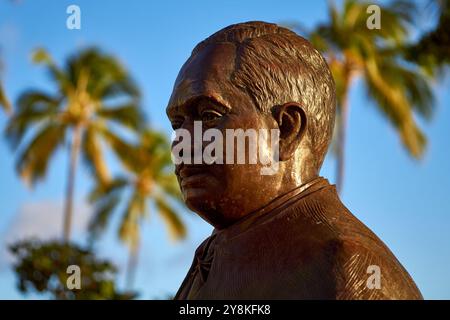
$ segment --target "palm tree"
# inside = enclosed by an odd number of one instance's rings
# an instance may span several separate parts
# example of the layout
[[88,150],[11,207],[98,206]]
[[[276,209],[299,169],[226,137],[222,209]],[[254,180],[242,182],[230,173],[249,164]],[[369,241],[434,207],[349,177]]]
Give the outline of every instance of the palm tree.
[[428,120],[432,113],[433,97],[429,82],[414,64],[407,63],[402,56],[402,46],[408,38],[408,27],[414,7],[409,3],[396,1],[387,6],[381,6],[381,29],[369,29],[366,24],[369,16],[366,11],[370,3],[351,0],[345,0],[340,11],[331,1],[329,5],[329,22],[319,25],[308,35],[315,47],[323,53],[328,62],[336,83],[337,99],[337,114],[334,145],[337,163],[337,183],[338,190],[342,190],[344,171],[346,132],[350,110],[349,95],[351,87],[357,78],[364,82],[368,97],[382,114],[396,129],[407,152],[414,158],[420,158],[424,151],[426,143],[426,138],[416,122],[415,115]]
[[[112,139],[121,141],[121,137],[114,133],[114,129],[127,128],[133,131],[141,129],[143,119],[139,107],[140,96],[137,87],[121,64],[113,57],[93,48],[89,48],[69,58],[63,68],[58,67],[48,53],[41,48],[33,53],[33,61],[44,65],[57,89],[52,94],[41,90],[30,89],[23,92],[18,99],[14,113],[6,127],[6,136],[14,149],[20,148],[20,153],[16,164],[17,170],[23,180],[32,186],[45,177],[51,156],[65,143],[65,137],[70,137],[70,155],[64,214],[63,240],[67,242],[70,236],[75,179],[78,160],[81,154],[87,166],[101,183],[106,183],[111,179],[103,155],[104,142],[110,143]],[[31,135],[30,140],[24,139],[27,135]]]
[[[181,196],[175,175],[173,174],[170,147],[166,138],[161,134],[147,129],[141,136],[139,143],[135,145],[127,144],[117,140],[113,145],[127,171],[128,175],[115,178],[108,185],[100,184],[91,193],[90,199],[96,209],[89,228],[94,240],[105,229],[113,213],[118,211],[123,204],[124,206],[123,212],[118,233],[120,240],[127,244],[130,252],[127,271],[127,287],[131,288],[137,263],[137,258],[140,245],[140,227],[142,220],[148,215],[149,201],[165,221],[173,240],[185,238],[186,230],[183,223],[170,203],[181,200]],[[129,199],[124,203],[120,203],[123,198]]]

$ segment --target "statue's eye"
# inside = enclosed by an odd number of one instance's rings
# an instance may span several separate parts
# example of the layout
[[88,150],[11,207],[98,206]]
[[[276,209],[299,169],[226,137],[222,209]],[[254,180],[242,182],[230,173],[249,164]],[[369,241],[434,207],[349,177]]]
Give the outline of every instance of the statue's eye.
[[215,110],[209,109],[205,109],[207,110],[202,111],[201,116],[201,121],[205,121],[205,122],[219,119],[222,115],[221,113]]

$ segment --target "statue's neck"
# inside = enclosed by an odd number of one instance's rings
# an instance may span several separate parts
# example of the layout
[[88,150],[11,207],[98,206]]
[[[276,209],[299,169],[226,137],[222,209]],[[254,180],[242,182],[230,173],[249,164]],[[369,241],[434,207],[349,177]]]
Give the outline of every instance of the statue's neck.
[[241,231],[257,224],[268,216],[272,216],[272,214],[276,214],[291,203],[308,194],[311,190],[321,186],[329,185],[328,180],[321,177],[317,177],[277,197],[264,206],[250,213],[226,228],[222,229],[215,229],[213,233],[214,234],[230,231],[234,229],[238,229]]

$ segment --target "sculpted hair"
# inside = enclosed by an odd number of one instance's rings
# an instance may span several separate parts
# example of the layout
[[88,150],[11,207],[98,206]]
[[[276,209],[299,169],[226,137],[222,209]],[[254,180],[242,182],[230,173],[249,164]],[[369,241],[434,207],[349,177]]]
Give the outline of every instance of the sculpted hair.
[[334,81],[328,66],[321,54],[305,39],[291,31],[273,24],[261,22],[248,22],[229,26],[217,32],[198,44],[192,52],[192,56],[208,45],[218,43],[232,43],[236,45],[236,66],[232,78],[232,82],[251,96],[257,108],[263,112],[270,112],[274,107],[289,102],[296,102],[302,105],[307,115],[308,123],[308,129],[307,134],[310,148],[316,160],[314,164],[318,171],[322,164],[332,136],[334,124],[336,102]]

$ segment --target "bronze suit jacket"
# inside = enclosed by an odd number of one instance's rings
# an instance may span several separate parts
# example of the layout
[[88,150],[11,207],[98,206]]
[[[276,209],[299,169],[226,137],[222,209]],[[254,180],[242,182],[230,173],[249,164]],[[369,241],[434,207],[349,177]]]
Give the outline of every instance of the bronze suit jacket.
[[[176,295],[175,299],[423,299],[420,292],[407,272],[388,248],[376,235],[354,216],[349,211],[339,200],[335,187],[322,178],[318,178],[278,198],[262,209],[249,215],[226,229],[217,230],[197,248],[191,268]],[[380,280],[378,284],[369,278],[374,274],[374,268],[379,268]]]

